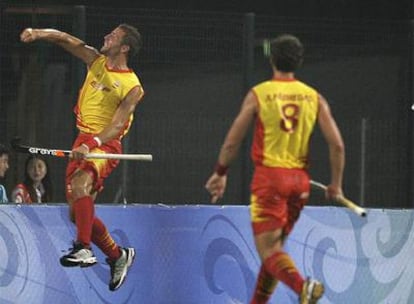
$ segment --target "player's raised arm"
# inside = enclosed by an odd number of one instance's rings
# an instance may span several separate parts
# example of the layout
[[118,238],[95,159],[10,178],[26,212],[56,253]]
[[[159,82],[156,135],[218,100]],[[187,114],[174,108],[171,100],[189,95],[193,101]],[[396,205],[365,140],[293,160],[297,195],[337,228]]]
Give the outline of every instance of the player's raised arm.
[[41,29],[25,28],[20,35],[20,40],[25,43],[30,43],[39,40],[50,42],[58,45],[70,53],[79,58],[83,61],[89,66],[100,54],[96,49],[87,45],[84,41],[65,32],[60,31],[55,29]]

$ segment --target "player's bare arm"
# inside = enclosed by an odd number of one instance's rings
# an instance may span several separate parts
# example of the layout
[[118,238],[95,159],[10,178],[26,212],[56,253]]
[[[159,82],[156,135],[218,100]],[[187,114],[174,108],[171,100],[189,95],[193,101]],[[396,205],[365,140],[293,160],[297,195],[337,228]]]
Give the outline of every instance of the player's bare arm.
[[224,142],[221,148],[218,160],[219,163],[227,167],[236,157],[243,140],[255,116],[256,112],[257,103],[256,98],[253,92],[249,92],[246,96],[244,100],[240,111],[233,123],[227,134]]
[[[240,111],[228,132],[219,154],[218,163],[222,166],[227,167],[236,158],[241,144],[253,119],[255,118],[257,104],[256,99],[253,93],[249,92],[244,100]],[[227,175],[214,172],[208,180],[205,186],[206,190],[211,194],[211,203],[216,203],[224,194],[227,181]]]
[[108,141],[117,137],[124,128],[130,116],[134,112],[137,105],[142,99],[144,93],[142,87],[138,86],[130,91],[126,97],[120,104],[111,122],[99,135],[100,140],[104,143]]
[[39,40],[50,42],[58,45],[73,55],[79,58],[89,66],[100,54],[95,48],[88,46],[85,42],[80,39],[69,34],[55,29],[39,29],[26,28],[20,35],[21,41],[25,43],[30,43]]
[[327,190],[327,195],[329,199],[331,199],[338,195],[342,195],[342,181],[345,162],[345,150],[342,136],[332,115],[328,104],[324,97],[320,95],[319,98],[319,105],[318,122],[323,135],[329,147],[329,156],[331,168],[331,182]]
[[[131,90],[125,98],[120,104],[114,115],[114,116],[110,124],[99,134],[98,133],[97,137],[101,144],[118,137],[119,135],[125,127],[125,125],[138,104],[141,101],[144,94],[142,87],[138,86]],[[89,151],[88,147],[84,145],[81,145],[73,150],[72,151],[72,157],[75,159],[80,159],[84,158]]]

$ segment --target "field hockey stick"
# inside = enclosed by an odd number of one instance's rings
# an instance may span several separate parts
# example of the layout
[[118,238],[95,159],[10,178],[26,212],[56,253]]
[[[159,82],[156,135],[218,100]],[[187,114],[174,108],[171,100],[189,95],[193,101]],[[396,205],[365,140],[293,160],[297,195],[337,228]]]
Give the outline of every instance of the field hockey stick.
[[[367,215],[367,211],[363,208],[359,206],[355,203],[341,195],[335,198],[334,201],[343,205],[362,217],[364,217]],[[327,186],[319,182],[318,182],[311,180],[310,182],[312,186],[321,190],[326,191],[327,187]]]
[[[68,150],[54,149],[43,148],[26,145],[20,143],[20,139],[16,138],[11,141],[11,145],[17,152],[34,154],[38,154],[46,156],[63,157],[69,157],[73,151]],[[121,154],[99,153],[87,153],[86,156],[87,159],[111,159],[124,160],[147,161],[152,161],[152,154]]]

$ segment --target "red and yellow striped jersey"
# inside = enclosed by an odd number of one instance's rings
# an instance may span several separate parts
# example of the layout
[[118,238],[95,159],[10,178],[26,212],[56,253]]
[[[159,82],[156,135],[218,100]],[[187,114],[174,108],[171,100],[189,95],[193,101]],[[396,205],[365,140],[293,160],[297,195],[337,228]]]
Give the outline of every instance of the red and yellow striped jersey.
[[289,168],[306,168],[308,164],[308,158],[309,142],[318,113],[318,93],[311,87],[295,79],[285,80],[274,79],[260,83],[252,89],[257,99],[258,105],[258,110],[251,153],[253,162],[257,165],[272,167]]
[[[141,86],[140,81],[135,73],[131,70],[111,70],[106,66],[107,56],[99,56],[93,63],[89,69],[84,83],[80,91],[78,100],[75,111],[77,122],[77,127],[81,132],[86,133],[98,134],[110,123],[120,103],[134,87]],[[129,119],[119,137],[120,138],[127,133],[131,124],[133,119],[132,113]]]

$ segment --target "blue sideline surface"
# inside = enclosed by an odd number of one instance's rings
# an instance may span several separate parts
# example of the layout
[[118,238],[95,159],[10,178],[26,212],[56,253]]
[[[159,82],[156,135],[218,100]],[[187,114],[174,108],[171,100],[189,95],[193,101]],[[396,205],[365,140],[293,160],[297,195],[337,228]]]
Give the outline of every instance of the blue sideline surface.
[[[68,220],[68,209],[65,204],[32,206],[0,205],[0,304],[47,303],[75,304],[80,303],[201,304],[248,303],[253,290],[260,263],[254,247],[249,220],[249,209],[245,206],[224,206],[196,205],[186,206],[142,205],[97,205],[96,214],[103,219],[116,241],[125,246],[134,246],[137,251],[137,258],[124,285],[116,293],[108,290],[109,267],[105,262],[105,258],[98,249],[94,249],[100,263],[90,268],[61,268],[59,258],[70,246],[75,233],[74,225]],[[325,283],[326,292],[320,304],[339,304],[414,303],[414,265],[412,261],[414,241],[413,210],[369,210],[367,218],[360,218],[342,207],[306,207],[294,231],[287,242],[286,249],[293,257],[298,267],[304,275],[318,278]],[[297,296],[284,285],[280,284],[270,303],[297,303]]]

